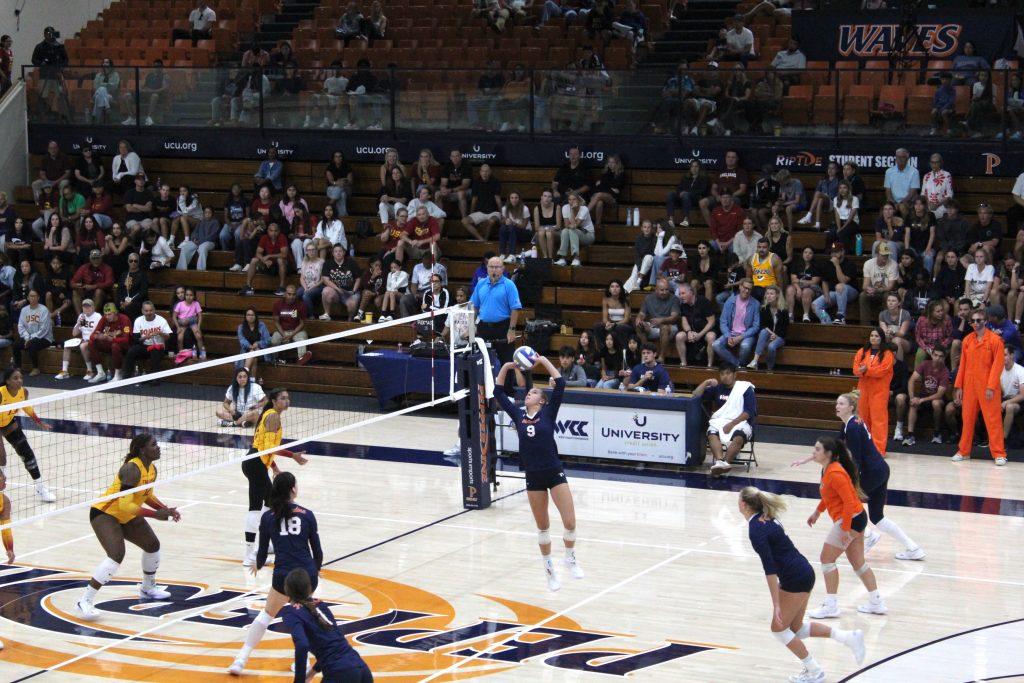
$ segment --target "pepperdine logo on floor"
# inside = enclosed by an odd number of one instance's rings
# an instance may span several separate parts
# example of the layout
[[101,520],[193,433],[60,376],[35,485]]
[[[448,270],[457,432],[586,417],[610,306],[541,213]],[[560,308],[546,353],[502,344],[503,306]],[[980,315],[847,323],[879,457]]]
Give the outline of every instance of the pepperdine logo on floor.
[[[87,625],[73,615],[74,603],[89,577],[77,571],[0,564],[0,588],[6,597],[0,615],[6,620],[3,662],[37,669],[70,659],[96,646],[106,645],[108,650],[75,663],[74,673],[104,680],[165,680],[171,666],[178,680],[206,680],[210,667],[227,668],[255,614],[252,604],[260,598],[245,589],[186,582],[169,582],[170,599],[140,603],[135,588],[137,580],[115,580],[108,584],[96,605],[101,617]],[[623,646],[621,641],[631,637],[586,629],[568,616],[556,617],[552,610],[498,597],[475,596],[499,605],[508,618],[478,618],[455,626],[456,608],[441,596],[412,586],[381,578],[323,568],[320,595],[354,591],[363,597],[340,602],[322,598],[338,618],[339,626],[376,675],[418,680],[458,664],[458,680],[481,677],[515,669],[527,660],[542,661],[548,667],[620,677],[724,646],[668,641],[643,650]],[[281,675],[282,661],[292,657],[291,639],[278,621],[248,662],[252,674]],[[503,644],[485,651],[481,642],[501,640]],[[149,630],[144,637],[128,639],[132,635]]]

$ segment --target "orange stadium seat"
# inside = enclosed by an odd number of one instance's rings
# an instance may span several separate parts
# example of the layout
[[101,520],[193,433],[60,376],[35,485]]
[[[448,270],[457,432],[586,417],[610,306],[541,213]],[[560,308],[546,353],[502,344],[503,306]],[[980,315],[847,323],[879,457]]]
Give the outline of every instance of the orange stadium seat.
[[818,124],[832,124],[836,122],[836,104],[837,86],[833,84],[819,86],[814,97],[814,122]]
[[875,90],[875,85],[871,84],[852,85],[843,100],[843,122],[867,125],[874,100]]
[[810,121],[812,97],[812,85],[792,85],[782,100],[782,117],[784,123],[792,125],[807,125]]

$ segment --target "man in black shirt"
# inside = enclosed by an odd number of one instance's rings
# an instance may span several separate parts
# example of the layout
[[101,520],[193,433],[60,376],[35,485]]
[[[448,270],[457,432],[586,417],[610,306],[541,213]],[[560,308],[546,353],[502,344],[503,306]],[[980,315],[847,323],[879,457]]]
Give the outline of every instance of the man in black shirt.
[[967,234],[968,249],[966,253],[961,256],[961,262],[966,269],[974,259],[974,253],[979,249],[983,249],[987,252],[990,262],[995,263],[1000,257],[1000,242],[1004,234],[1003,226],[997,221],[993,220],[993,211],[987,203],[981,203],[977,209],[978,220],[970,229]]
[[676,334],[675,341],[680,360],[680,367],[686,367],[688,362],[696,362],[702,354],[707,358],[708,367],[712,367],[712,358],[706,351],[716,340],[716,317],[713,306],[708,299],[697,294],[689,283],[683,283],[678,286],[678,295],[680,299],[680,331]]
[[153,199],[152,221],[155,226],[165,238],[169,238],[171,233],[171,226],[172,220],[170,216],[177,208],[177,197],[171,194],[171,188],[167,183],[163,183],[158,189],[158,193]]
[[350,320],[354,315],[358,304],[361,298],[361,272],[357,264],[347,258],[347,253],[343,245],[334,245],[332,252],[333,259],[325,262],[322,272],[322,282],[324,287],[322,293],[322,302],[324,311],[319,320],[330,321],[332,305],[337,302],[346,309]]
[[31,60],[33,65],[39,68],[39,77],[42,82],[40,96],[46,102],[50,112],[59,115],[66,121],[70,119],[70,105],[64,85],[63,69],[70,62],[64,44],[58,42],[59,34],[54,28],[49,26],[44,29],[44,40],[37,44],[33,51]]
[[468,215],[468,200],[471,194],[472,169],[470,163],[462,157],[460,150],[454,149],[450,151],[449,161],[441,166],[440,187],[435,197],[435,202],[444,209],[444,201],[457,201],[459,206],[461,219]]
[[[854,285],[857,275],[857,267],[845,257],[845,246],[840,242],[831,244],[830,261],[822,267],[822,284],[823,294],[812,302],[812,310],[823,324],[846,324],[846,312],[848,305],[858,297],[858,292]],[[833,305],[837,307],[837,315],[834,320],[826,310]]]
[[556,203],[564,203],[570,190],[578,192],[585,201],[589,199],[589,195],[591,190],[586,170],[582,164],[579,146],[574,145],[568,149],[568,162],[559,168],[551,185],[552,192]]
[[469,215],[462,219],[463,226],[478,240],[483,241],[489,240],[491,231],[501,218],[501,186],[499,181],[492,176],[491,168],[487,163],[480,167],[479,178],[473,180],[471,187],[471,207]]
[[335,151],[325,170],[325,177],[327,185],[326,194],[335,207],[337,216],[342,217],[347,216],[347,199],[352,190],[353,182],[353,173],[341,151]]
[[[362,58],[357,63],[357,71],[349,80],[346,90],[351,105],[352,121],[345,127],[349,129],[362,127],[371,130],[382,130],[382,98],[378,90],[378,79],[371,73],[369,60]],[[366,121],[372,119],[372,123],[366,126]]]
[[154,204],[154,199],[151,193],[145,187],[145,174],[140,172],[136,175],[134,187],[126,191],[124,198],[124,207],[126,214],[126,226],[133,241],[138,241],[137,236],[140,231],[147,230],[152,226],[152,215]]

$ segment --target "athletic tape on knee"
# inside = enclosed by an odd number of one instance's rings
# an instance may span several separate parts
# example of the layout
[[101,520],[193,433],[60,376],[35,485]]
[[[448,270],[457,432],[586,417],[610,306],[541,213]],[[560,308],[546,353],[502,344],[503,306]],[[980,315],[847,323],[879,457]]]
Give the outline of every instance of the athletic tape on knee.
[[103,559],[94,572],[92,579],[102,586],[109,582],[118,572],[120,564],[108,557]]
[[161,557],[160,550],[153,552],[143,552],[141,561],[143,573],[148,574],[155,574],[159,568]]
[[857,576],[861,576],[865,573],[870,569],[866,562],[859,568],[855,568],[854,571]]
[[566,529],[563,533],[563,540],[566,542],[576,542],[577,536],[575,529]]
[[247,511],[245,519],[245,533],[256,533],[258,532],[261,515],[260,511]]
[[834,563],[822,563],[821,567],[823,574],[826,574],[837,570],[837,565]]
[[785,646],[789,644],[796,636],[792,630],[787,628],[782,631],[773,631],[772,634],[779,642]]
[[551,541],[550,533],[548,529],[540,530],[538,528],[538,545],[550,545]]
[[808,638],[810,635],[811,621],[804,621],[800,629],[795,634],[797,638],[804,639]]

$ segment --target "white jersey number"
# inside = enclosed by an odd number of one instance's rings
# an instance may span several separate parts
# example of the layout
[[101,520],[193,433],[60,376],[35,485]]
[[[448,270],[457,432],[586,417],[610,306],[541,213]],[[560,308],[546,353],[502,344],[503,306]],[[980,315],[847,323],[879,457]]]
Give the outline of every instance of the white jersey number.
[[287,535],[301,535],[301,518],[293,516],[281,520],[280,527],[280,535],[284,536]]
[[528,425],[526,428],[526,433],[528,437],[532,438],[536,436],[536,430],[534,425]]

